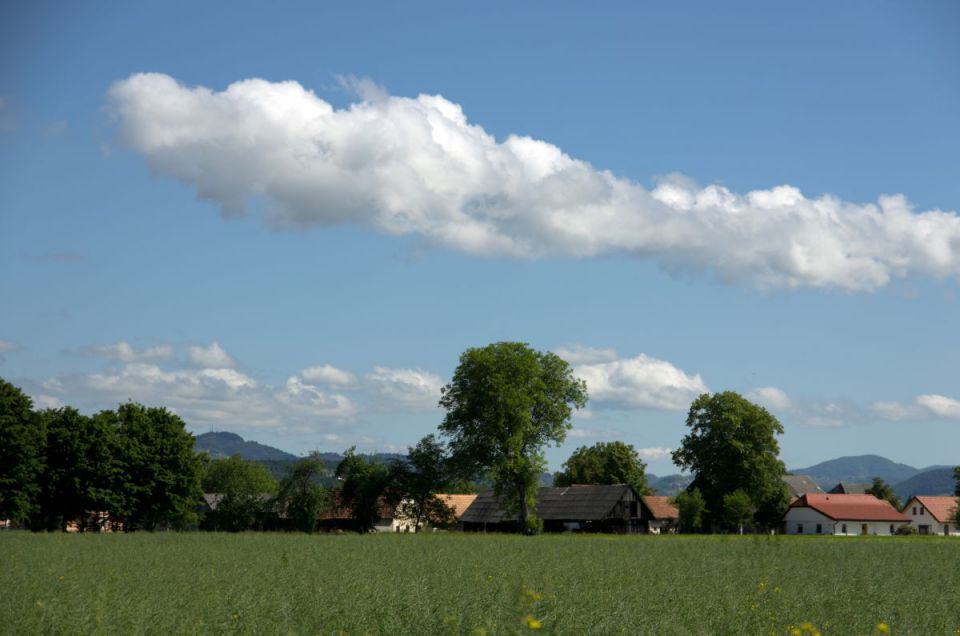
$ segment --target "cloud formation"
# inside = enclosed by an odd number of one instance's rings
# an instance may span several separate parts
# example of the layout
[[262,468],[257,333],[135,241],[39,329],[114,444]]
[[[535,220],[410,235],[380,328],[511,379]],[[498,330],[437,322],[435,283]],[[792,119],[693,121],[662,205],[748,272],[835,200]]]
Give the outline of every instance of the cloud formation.
[[164,360],[172,359],[175,355],[174,347],[167,345],[161,345],[150,347],[137,351],[125,340],[114,344],[98,345],[92,345],[80,348],[78,352],[82,355],[94,357],[99,357],[126,362],[140,362]]
[[871,406],[871,410],[875,415],[890,421],[912,421],[938,419],[960,421],[960,400],[937,394],[923,394],[915,397],[913,403],[907,403],[892,401],[885,401],[877,402]]
[[670,272],[706,271],[724,282],[767,288],[831,288],[870,292],[904,276],[955,277],[960,273],[960,218],[956,213],[934,210],[916,213],[903,195],[880,196],[876,203],[856,204],[826,194],[811,199],[789,184],[740,194],[718,185],[701,187],[681,176],[667,177],[652,190],[567,155],[555,145],[517,134],[500,141],[467,119],[461,106],[438,95],[395,97],[366,80],[346,79],[362,100],[338,111],[295,81],[241,80],[218,92],[202,86],[186,87],[168,75],[139,73],[113,83],[107,95],[108,108],[118,123],[122,142],[145,158],[153,172],[195,187],[199,197],[218,205],[225,216],[240,216],[253,198],[264,202],[267,222],[275,228],[296,229],[347,223],[361,224],[390,235],[414,235],[429,244],[478,255],[532,258],[553,256],[586,257],[622,253],[653,260]]
[[643,408],[669,410],[685,410],[695,398],[709,390],[699,374],[689,375],[668,362],[641,354],[635,357],[610,359],[606,354],[607,350],[592,350],[582,347],[579,351],[605,352],[602,358],[589,354],[579,359],[605,360],[574,365],[574,374],[586,382],[591,405],[625,409]]
[[214,341],[210,345],[206,346],[194,345],[187,348],[187,358],[191,364],[199,367],[216,368],[231,368],[235,366],[235,361],[221,347],[218,342]]

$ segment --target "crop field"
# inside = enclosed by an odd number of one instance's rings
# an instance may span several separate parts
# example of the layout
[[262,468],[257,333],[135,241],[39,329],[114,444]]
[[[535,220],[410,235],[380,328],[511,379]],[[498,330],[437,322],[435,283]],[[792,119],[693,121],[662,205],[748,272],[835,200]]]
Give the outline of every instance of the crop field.
[[668,537],[441,535],[332,536],[322,535],[165,533],[120,535],[35,535],[11,532],[0,535],[3,589],[0,599],[0,632],[30,634],[57,633],[509,634],[538,632],[544,634],[960,634],[960,540],[946,538]]

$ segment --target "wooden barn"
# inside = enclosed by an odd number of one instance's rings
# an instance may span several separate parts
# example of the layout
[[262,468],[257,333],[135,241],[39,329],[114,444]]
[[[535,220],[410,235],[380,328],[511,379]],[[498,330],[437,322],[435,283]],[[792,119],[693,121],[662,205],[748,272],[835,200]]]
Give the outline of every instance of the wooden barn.
[[[537,492],[535,514],[544,521],[544,531],[549,532],[587,532],[632,533],[642,531],[640,497],[631,486],[624,484],[611,485],[575,485],[567,487],[540,487]],[[460,519],[463,529],[467,531],[489,531],[516,532],[518,524],[515,515],[506,513],[492,491],[479,494]]]

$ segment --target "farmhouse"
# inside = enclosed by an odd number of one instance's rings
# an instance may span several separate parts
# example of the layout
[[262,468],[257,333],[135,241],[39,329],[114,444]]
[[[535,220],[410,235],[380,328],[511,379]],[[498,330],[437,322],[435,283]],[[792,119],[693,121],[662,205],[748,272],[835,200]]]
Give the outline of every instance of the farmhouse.
[[[452,512],[452,521],[458,525],[463,514],[476,498],[476,494],[439,494],[435,496]],[[397,506],[392,522],[391,529],[395,532],[415,532],[416,520],[406,513],[404,509],[404,501]],[[426,521],[435,526],[447,527],[451,522],[449,518],[439,518],[432,514]],[[420,528],[422,532],[424,520],[421,520]]]
[[910,499],[901,511],[910,519],[911,523],[921,535],[941,534],[948,536],[960,536],[960,531],[956,522],[956,513],[958,505],[958,499],[950,496],[926,496],[918,495]]
[[[624,484],[611,485],[576,485],[565,487],[541,487],[537,492],[535,514],[544,521],[544,530],[550,532],[600,532],[631,533],[640,532],[642,528],[640,516],[640,497],[631,486]],[[479,495],[462,516],[463,529],[469,531],[517,531],[517,522],[515,516],[505,511],[491,490]]]
[[679,511],[670,501],[671,497],[663,496],[641,496],[641,502],[640,517],[642,530],[652,534],[671,533],[675,531],[679,520]]
[[785,530],[787,534],[820,534],[850,536],[855,535],[893,535],[898,527],[909,522],[910,518],[899,512],[887,502],[871,495],[857,494],[820,494],[808,493],[791,503],[784,517]]

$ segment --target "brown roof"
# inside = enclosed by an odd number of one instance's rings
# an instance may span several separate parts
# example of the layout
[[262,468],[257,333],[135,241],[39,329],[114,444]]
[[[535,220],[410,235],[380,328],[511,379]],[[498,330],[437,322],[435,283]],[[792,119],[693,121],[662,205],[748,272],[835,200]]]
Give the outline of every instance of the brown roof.
[[460,519],[465,511],[474,501],[478,496],[475,494],[437,494],[436,496],[447,506],[453,510],[456,519]]
[[[538,517],[548,521],[565,520],[575,521],[602,520],[607,518],[612,514],[617,503],[632,496],[634,492],[631,486],[624,484],[614,485],[575,485],[564,487],[542,487],[538,489],[536,499],[537,503],[535,512]],[[493,491],[488,491],[480,494],[465,512],[460,521],[467,523],[486,523],[495,524],[505,521],[512,521],[513,517],[505,513]]]
[[834,520],[873,521],[887,521],[906,522],[910,521],[909,517],[898,512],[889,502],[877,498],[872,495],[858,494],[821,494],[809,493],[802,496],[791,504],[789,508],[809,507]]
[[905,511],[910,505],[913,500],[917,500],[934,518],[937,521],[941,523],[949,523],[954,520],[958,505],[958,500],[956,497],[944,496],[927,496],[919,495],[912,498],[903,509]]
[[[330,492],[329,508],[320,515],[320,520],[347,520],[352,518],[352,510],[342,504],[339,490],[334,490]],[[378,514],[381,519],[391,519],[395,516],[396,510],[396,506],[388,503],[382,496],[378,501]]]
[[678,510],[670,501],[671,497],[665,496],[642,496],[643,502],[650,511],[655,519],[679,519],[679,514]]

